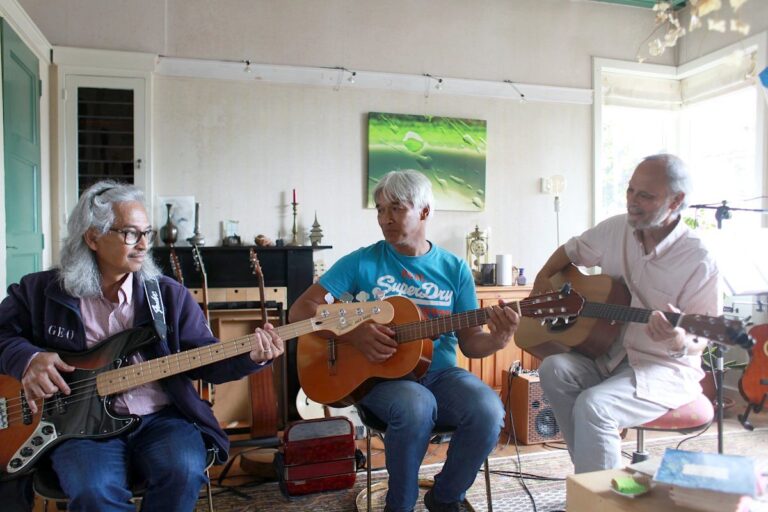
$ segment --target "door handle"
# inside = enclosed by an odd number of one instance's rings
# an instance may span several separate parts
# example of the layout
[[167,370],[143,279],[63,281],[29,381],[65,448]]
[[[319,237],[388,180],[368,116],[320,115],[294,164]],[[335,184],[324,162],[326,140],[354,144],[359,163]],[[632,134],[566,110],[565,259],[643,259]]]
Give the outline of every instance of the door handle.
[[6,246],[6,249],[18,249],[18,247],[14,246]]

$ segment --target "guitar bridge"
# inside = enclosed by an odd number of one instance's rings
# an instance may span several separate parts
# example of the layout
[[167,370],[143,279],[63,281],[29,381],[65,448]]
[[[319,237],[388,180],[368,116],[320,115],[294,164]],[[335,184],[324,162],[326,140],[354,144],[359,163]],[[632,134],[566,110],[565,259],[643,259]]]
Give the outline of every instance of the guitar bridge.
[[336,356],[336,342],[335,338],[328,339],[328,356],[327,361],[329,373],[331,375],[337,375]]

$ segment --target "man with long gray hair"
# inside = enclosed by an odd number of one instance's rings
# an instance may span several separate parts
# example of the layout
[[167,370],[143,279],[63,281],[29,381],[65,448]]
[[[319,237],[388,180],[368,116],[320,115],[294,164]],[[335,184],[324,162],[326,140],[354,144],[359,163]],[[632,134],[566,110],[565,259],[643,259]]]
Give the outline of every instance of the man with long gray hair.
[[[133,364],[216,343],[201,310],[188,291],[175,281],[161,275],[148,253],[155,234],[149,223],[142,192],[134,186],[104,180],[86,189],[68,220],[68,235],[63,245],[60,268],[28,275],[9,287],[8,296],[0,305],[0,372],[20,381],[32,414],[39,414],[40,400],[69,395],[73,405],[85,393],[94,397],[95,390],[66,378],[76,370],[58,352],[103,354],[112,349]],[[73,510],[134,510],[128,483],[136,472],[148,483],[142,506],[145,510],[192,511],[205,475],[208,452],[221,462],[227,459],[228,439],[217,423],[209,404],[199,397],[192,384],[192,378],[217,383],[238,379],[263,367],[283,352],[283,343],[269,324],[253,335],[250,352],[171,376],[160,380],[152,380],[112,396],[114,413],[120,416],[136,415],[142,419],[135,429],[102,439],[85,438],[68,439],[50,449],[48,456]],[[64,420],[78,422],[77,416]],[[124,354],[120,344],[127,343]]]
[[629,323],[603,356],[592,359],[575,351],[547,356],[539,369],[541,386],[550,402],[566,442],[577,473],[620,467],[622,463],[620,429],[642,425],[694,400],[701,391],[700,353],[706,344],[670,323],[661,311],[683,311],[690,314],[715,314],[719,311],[718,270],[707,249],[681,218],[680,212],[687,202],[691,187],[688,171],[680,158],[667,154],[648,156],[636,167],[626,191],[626,213],[612,217],[568,241],[554,252],[536,277],[532,294],[542,293],[551,289],[550,278],[572,264],[589,267],[600,266],[602,273],[624,282],[632,295],[631,306],[652,311],[648,324]]

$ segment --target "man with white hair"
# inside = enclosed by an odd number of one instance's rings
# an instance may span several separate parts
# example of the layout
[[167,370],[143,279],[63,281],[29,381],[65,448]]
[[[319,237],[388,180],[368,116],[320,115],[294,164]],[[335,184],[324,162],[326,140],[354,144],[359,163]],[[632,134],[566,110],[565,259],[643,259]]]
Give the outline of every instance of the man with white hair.
[[[360,403],[386,424],[385,453],[389,479],[385,510],[389,512],[412,511],[419,496],[418,472],[435,425],[455,428],[445,464],[435,479],[435,486],[425,495],[425,504],[431,512],[457,511],[484,460],[496,444],[503,422],[504,410],[497,394],[473,374],[457,367],[456,350],[457,345],[467,357],[482,358],[506,347],[518,325],[519,317],[511,308],[494,306],[489,314],[489,333],[475,326],[443,334],[435,340],[432,362],[424,376],[417,379],[386,380],[375,385]],[[478,308],[473,279],[466,262],[426,239],[426,223],[432,215],[433,201],[431,183],[421,172],[409,170],[390,172],[381,179],[374,191],[378,222],[384,236],[383,240],[343,257],[296,301],[290,311],[291,322],[312,317],[329,293],[338,300],[345,292],[356,295],[361,291],[376,299],[398,295],[411,298],[425,316],[430,319]],[[338,339],[350,342],[373,364],[385,362],[397,352],[395,332],[387,326],[367,323]]]
[[[133,186],[104,180],[85,190],[70,217],[59,268],[28,275],[9,287],[8,295],[0,306],[0,373],[19,379],[32,413],[39,412],[38,402],[58,394],[82,397],[84,382],[67,382],[66,375],[76,369],[59,356],[59,352],[75,353],[110,345],[117,336],[137,327],[148,342],[129,358],[133,364],[216,343],[198,304],[183,286],[161,274],[148,253],[155,233],[148,221],[141,190]],[[264,330],[257,329],[249,353],[135,387],[114,397],[113,409],[120,415],[137,415],[142,419],[134,430],[103,439],[67,439],[51,449],[48,455],[72,510],[99,511],[135,511],[128,482],[137,473],[148,483],[142,504],[144,509],[186,512],[194,508],[205,474],[208,449],[215,450],[218,461],[226,461],[229,444],[208,403],[199,398],[192,384],[193,378],[218,383],[234,380],[258,370],[283,352],[283,342],[268,323]]]
[[589,267],[600,266],[602,273],[623,281],[632,295],[631,307],[654,310],[647,325],[630,322],[606,354],[594,360],[575,352],[553,355],[544,359],[539,370],[541,385],[552,406],[556,419],[565,439],[577,474],[622,466],[620,429],[638,426],[694,400],[701,391],[699,383],[703,375],[700,365],[700,354],[706,344],[667,321],[661,310],[706,314],[719,313],[718,270],[713,259],[696,235],[687,227],[680,214],[690,194],[690,178],[684,163],[674,155],[660,154],[647,157],[635,169],[626,191],[627,213],[610,218],[567,242],[556,250],[537,275],[532,295],[550,289],[550,277],[572,264]]

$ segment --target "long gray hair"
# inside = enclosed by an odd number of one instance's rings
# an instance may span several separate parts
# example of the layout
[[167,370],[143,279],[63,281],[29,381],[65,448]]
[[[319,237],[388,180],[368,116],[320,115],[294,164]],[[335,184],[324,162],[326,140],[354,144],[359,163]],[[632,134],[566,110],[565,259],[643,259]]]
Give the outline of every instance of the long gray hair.
[[[65,291],[74,297],[83,298],[102,297],[101,277],[94,251],[86,244],[84,236],[89,229],[93,228],[103,235],[111,228],[115,220],[114,204],[135,201],[145,205],[143,192],[134,186],[106,179],[93,185],[83,193],[67,221],[68,234],[64,240],[61,255],[60,282]],[[161,273],[151,256],[147,255],[139,272],[141,279],[155,278]]]

